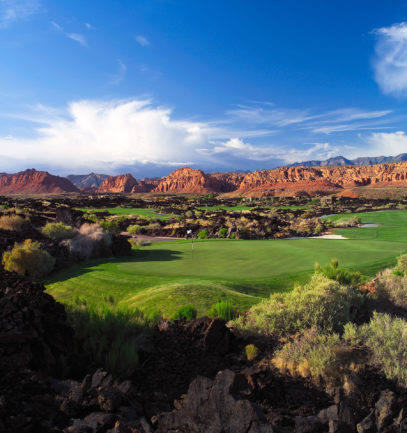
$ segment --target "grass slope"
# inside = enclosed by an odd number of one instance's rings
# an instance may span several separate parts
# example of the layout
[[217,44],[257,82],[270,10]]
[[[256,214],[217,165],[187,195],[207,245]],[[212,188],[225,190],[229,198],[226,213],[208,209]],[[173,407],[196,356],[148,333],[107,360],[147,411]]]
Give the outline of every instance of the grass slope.
[[78,264],[55,273],[47,283],[48,292],[62,302],[71,303],[77,295],[97,304],[104,296],[113,296],[119,304],[149,310],[159,309],[166,316],[171,316],[179,306],[192,303],[197,307],[199,314],[204,314],[214,302],[225,297],[244,310],[275,290],[290,290],[295,281],[304,282],[313,271],[314,263],[326,264],[334,257],[339,259],[341,266],[360,271],[365,275],[374,276],[378,270],[393,264],[397,256],[407,251],[407,211],[392,211],[360,214],[363,222],[376,222],[381,225],[376,228],[344,229],[337,232],[351,239],[345,240],[304,239],[280,240],[212,240],[196,241],[192,252],[190,240],[155,244],[135,250],[132,257],[107,261],[96,260]]

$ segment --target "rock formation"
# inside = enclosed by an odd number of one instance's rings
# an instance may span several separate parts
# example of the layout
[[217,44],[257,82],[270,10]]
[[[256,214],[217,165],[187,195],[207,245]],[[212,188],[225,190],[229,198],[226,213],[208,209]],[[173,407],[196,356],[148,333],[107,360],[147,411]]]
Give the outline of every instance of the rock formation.
[[123,174],[125,175],[111,176],[104,180],[104,181],[97,190],[98,193],[140,193],[149,192],[153,189],[155,185],[151,184],[146,181],[138,181],[130,174]]
[[284,190],[293,191],[303,190],[305,191],[338,192],[345,188],[349,188],[357,186],[407,186],[407,162],[401,162],[399,163],[385,164],[366,166],[311,167],[292,167],[269,170],[256,171],[246,175],[241,183],[237,192],[242,193],[273,191],[277,193]]
[[52,175],[44,171],[37,171],[34,169],[29,169],[22,172],[11,174],[0,174],[0,194],[32,194],[55,193],[64,193],[79,192],[79,189],[67,179],[62,177]]

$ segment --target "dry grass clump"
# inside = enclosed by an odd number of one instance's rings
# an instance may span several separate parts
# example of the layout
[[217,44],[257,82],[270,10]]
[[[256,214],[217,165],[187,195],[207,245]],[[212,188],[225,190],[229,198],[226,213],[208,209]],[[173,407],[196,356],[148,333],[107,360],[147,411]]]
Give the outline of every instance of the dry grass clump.
[[11,231],[21,231],[25,223],[26,222],[24,218],[18,215],[4,215],[0,217],[0,229]]

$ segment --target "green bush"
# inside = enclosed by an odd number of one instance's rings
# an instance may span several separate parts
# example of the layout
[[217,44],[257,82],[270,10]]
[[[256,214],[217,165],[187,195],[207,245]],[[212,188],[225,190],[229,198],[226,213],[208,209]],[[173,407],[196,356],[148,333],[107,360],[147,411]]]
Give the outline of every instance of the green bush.
[[104,231],[111,235],[119,234],[121,230],[120,229],[120,223],[119,219],[115,219],[111,220],[103,220],[100,222],[100,226],[102,227]]
[[206,239],[208,236],[208,231],[206,230],[202,230],[198,233],[197,237],[200,239]]
[[396,274],[401,275],[405,274],[407,270],[407,254],[405,254],[398,257],[397,264],[394,270]]
[[226,238],[228,231],[229,230],[225,227],[224,227],[219,230],[218,234],[220,238]]
[[57,223],[48,223],[43,227],[42,232],[44,235],[52,239],[57,240],[70,239],[74,237],[75,233],[74,229],[71,226],[63,224],[61,221]]
[[102,367],[111,373],[123,377],[128,377],[134,372],[138,365],[137,340],[141,335],[148,335],[161,318],[158,314],[149,315],[137,309],[131,309],[117,306],[113,304],[109,305],[102,303],[97,306],[89,305],[84,301],[77,299],[74,306],[67,306],[68,320],[75,332],[75,348],[77,352],[84,360],[98,367]]
[[358,272],[350,272],[342,268],[339,268],[339,263],[337,259],[332,259],[330,264],[326,265],[325,267],[321,267],[317,262],[315,265],[315,269],[316,273],[321,273],[330,279],[337,281],[343,285],[347,285],[358,286],[361,282],[361,274]]
[[330,279],[321,273],[315,273],[309,283],[303,286],[298,285],[290,292],[278,294],[272,294],[269,299],[253,306],[246,315],[242,316],[233,321],[232,325],[244,332],[257,333],[279,337],[285,337],[311,328],[315,328],[326,333],[341,330],[344,324],[351,320],[351,306],[359,306],[365,299],[357,289],[347,286],[342,286],[336,281]]
[[403,273],[397,273],[390,269],[386,269],[378,274],[375,286],[377,296],[381,299],[389,300],[397,306],[407,308],[407,275]]
[[46,251],[41,249],[41,246],[39,242],[33,242],[29,239],[28,239],[20,244],[16,243],[11,251],[7,251],[3,253],[2,262],[5,270],[16,272],[21,275],[27,275],[33,278],[38,278],[48,274],[53,268],[56,260]]
[[21,231],[25,223],[26,222],[24,218],[18,215],[4,215],[0,217],[0,229],[11,231]]
[[140,233],[141,227],[141,226],[136,224],[134,225],[129,225],[127,228],[127,232],[133,235]]
[[197,314],[197,310],[191,305],[188,305],[180,307],[173,317],[174,320],[177,320],[182,319],[188,321],[196,318]]
[[212,306],[209,311],[208,314],[209,317],[217,317],[222,319],[228,321],[235,319],[237,316],[237,310],[230,301],[226,301],[222,300]]
[[407,322],[400,318],[394,318],[387,314],[382,314],[374,312],[373,317],[369,323],[359,326],[350,323],[345,326],[344,331],[343,339],[353,346],[359,347],[364,346],[369,350],[370,362],[377,367],[382,370],[386,377],[398,381],[405,386],[407,386],[407,341],[406,337],[407,333]]

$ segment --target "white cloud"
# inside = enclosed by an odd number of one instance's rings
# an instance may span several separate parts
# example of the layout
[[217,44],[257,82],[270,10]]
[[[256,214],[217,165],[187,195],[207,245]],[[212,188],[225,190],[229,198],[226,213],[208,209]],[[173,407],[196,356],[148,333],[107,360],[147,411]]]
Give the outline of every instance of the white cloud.
[[377,37],[377,42],[375,47],[376,55],[374,62],[375,78],[382,91],[386,94],[392,94],[396,96],[407,97],[407,22],[400,22],[389,27],[385,27],[374,30],[373,32]]
[[150,43],[146,36],[138,35],[135,38],[138,43],[143,47],[150,45]]
[[62,33],[68,38],[76,42],[77,42],[83,46],[87,46],[86,39],[82,34],[74,33],[69,33],[64,31],[63,27],[54,21],[50,21],[51,25],[53,26],[55,30]]
[[6,27],[13,23],[27,18],[34,14],[40,9],[40,5],[39,1],[35,0],[0,0],[0,27]]
[[121,59],[117,59],[118,67],[118,69],[116,73],[113,77],[110,84],[117,85],[119,84],[124,80],[127,69],[127,66],[123,63]]
[[393,112],[390,110],[363,110],[351,107],[323,112],[316,112],[310,109],[291,109],[277,108],[267,103],[257,103],[255,106],[251,105],[240,105],[235,109],[227,111],[232,121],[237,121],[253,125],[263,125],[281,129],[287,128],[312,131],[314,133],[320,133],[329,134],[333,132],[374,129],[383,125],[387,120],[383,119]]
[[51,21],[51,25],[57,30],[59,31],[63,31],[63,29],[59,24],[54,21]]
[[94,30],[95,28],[94,26],[89,23],[84,23],[84,26],[89,30]]
[[407,153],[407,134],[403,131],[399,131],[395,132],[388,133],[384,132],[379,132],[371,134],[369,137],[360,137],[367,142],[368,146],[368,150],[360,151],[356,151],[357,156],[394,156],[403,153]]
[[73,171],[102,170],[110,173],[119,172],[122,167],[140,166],[144,164],[168,167],[180,166],[189,164],[204,168],[219,167],[240,168],[247,167],[256,168],[259,163],[274,167],[277,161],[295,162],[302,157],[324,156],[334,150],[329,144],[312,144],[304,149],[284,148],[280,146],[249,143],[240,138],[230,137],[226,140],[219,141],[219,135],[226,135],[227,130],[222,132],[221,126],[206,122],[173,119],[171,110],[165,107],[155,106],[148,100],[133,99],[133,100],[104,101],[86,100],[70,103],[65,113],[42,106],[36,107],[36,113],[27,117],[32,121],[42,122],[35,132],[36,138],[26,139],[13,136],[13,146],[9,146],[9,138],[0,138],[0,159],[4,161],[19,161],[19,169],[25,164],[38,167],[48,167],[52,170]]
[[66,36],[71,39],[77,42],[83,46],[86,46],[86,40],[84,36],[80,34],[76,33],[66,33]]

